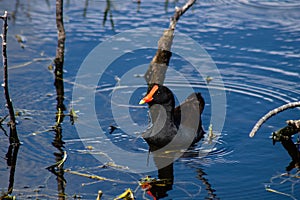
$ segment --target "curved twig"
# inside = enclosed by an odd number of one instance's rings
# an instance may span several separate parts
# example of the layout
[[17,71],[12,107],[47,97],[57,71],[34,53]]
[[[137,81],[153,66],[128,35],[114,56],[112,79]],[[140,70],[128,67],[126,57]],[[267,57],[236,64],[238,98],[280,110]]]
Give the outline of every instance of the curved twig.
[[296,102],[291,102],[289,103],[276,108],[270,111],[259,120],[255,125],[251,131],[249,135],[249,137],[254,137],[254,136],[259,129],[262,125],[265,122],[270,118],[275,115],[285,110],[297,107],[300,107],[300,101]]

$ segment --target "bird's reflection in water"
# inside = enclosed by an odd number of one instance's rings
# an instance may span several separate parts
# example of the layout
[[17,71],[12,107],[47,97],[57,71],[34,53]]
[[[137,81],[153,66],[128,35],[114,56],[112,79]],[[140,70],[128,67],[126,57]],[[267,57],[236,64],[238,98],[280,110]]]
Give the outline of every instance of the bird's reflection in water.
[[[163,198],[167,196],[167,192],[173,188],[174,178],[174,171],[173,162],[174,156],[173,158],[172,153],[170,154],[163,154],[157,153],[154,151],[153,153],[152,151],[154,162],[158,170],[158,179],[147,177],[146,178],[141,180],[140,182],[141,184],[142,182],[141,187],[146,190],[147,194],[151,196],[154,199],[158,199]],[[165,162],[162,163],[162,160],[166,161],[166,163],[170,163],[165,166],[161,165]]]
[[174,175],[173,174],[173,163],[161,169],[158,169],[158,179],[149,177],[144,178],[140,180],[140,184],[143,190],[144,189],[146,191],[149,196],[153,197],[153,199],[158,199],[163,198],[168,196],[167,192],[173,188]]
[[[146,193],[150,196],[155,200],[164,198],[168,196],[168,191],[173,190],[174,179],[176,179],[174,176],[174,164],[173,160],[176,159],[176,155],[175,151],[174,152],[164,154],[166,155],[158,154],[152,152],[155,164],[158,169],[158,178],[147,177],[140,180],[140,184],[142,188],[146,191]],[[198,187],[204,187],[207,193],[201,195],[206,199],[215,200],[219,199],[215,193],[215,191],[207,178],[206,179],[207,174],[200,167],[195,170],[196,177],[202,182],[202,186]],[[182,156],[188,159],[188,157],[192,158],[196,154],[186,153]],[[161,167],[161,160],[164,159],[166,163],[171,162],[168,166]],[[190,150],[194,148],[191,146]],[[193,183],[187,183],[190,184],[195,184]],[[176,186],[176,180],[175,183]],[[203,191],[205,190],[200,190]]]

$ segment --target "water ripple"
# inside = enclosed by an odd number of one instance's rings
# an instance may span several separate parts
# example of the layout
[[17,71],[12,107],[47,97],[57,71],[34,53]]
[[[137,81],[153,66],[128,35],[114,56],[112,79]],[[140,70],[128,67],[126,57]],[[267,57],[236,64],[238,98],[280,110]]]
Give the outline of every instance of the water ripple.
[[277,0],[273,1],[269,1],[245,0],[239,0],[238,2],[242,4],[244,4],[250,6],[263,8],[272,9],[276,8],[277,9],[287,9],[287,8],[291,9],[295,9],[300,7],[300,5],[299,1],[295,0],[288,1],[290,0],[283,1]]
[[277,28],[291,32],[299,31],[300,27],[299,22],[300,18],[298,10],[299,10],[300,4],[298,1],[278,1],[280,0],[272,1],[261,1],[241,0],[237,1],[229,0],[208,0],[206,1],[201,1],[200,4],[206,8],[205,12],[208,18],[207,22],[205,23],[207,27],[224,28],[232,28],[242,30],[248,29],[249,28],[253,29],[262,28]]

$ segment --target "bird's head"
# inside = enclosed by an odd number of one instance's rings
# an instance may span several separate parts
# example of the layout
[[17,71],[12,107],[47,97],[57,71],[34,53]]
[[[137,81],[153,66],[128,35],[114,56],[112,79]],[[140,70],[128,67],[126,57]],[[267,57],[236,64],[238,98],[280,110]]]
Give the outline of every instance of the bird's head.
[[170,89],[162,85],[154,84],[150,84],[152,85],[149,85],[147,94],[146,95],[139,103],[140,104],[148,103],[150,105],[156,104],[167,105],[174,107],[175,102],[174,100],[174,96]]

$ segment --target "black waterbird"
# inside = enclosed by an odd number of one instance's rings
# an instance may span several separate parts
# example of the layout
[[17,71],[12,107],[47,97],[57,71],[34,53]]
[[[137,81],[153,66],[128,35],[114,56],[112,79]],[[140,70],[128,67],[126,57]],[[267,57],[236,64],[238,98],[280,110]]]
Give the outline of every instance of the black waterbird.
[[165,86],[156,84],[149,85],[147,94],[140,102],[140,104],[148,103],[152,125],[144,132],[142,136],[146,141],[150,147],[150,152],[161,148],[171,143],[174,148],[188,147],[196,143],[202,139],[205,133],[202,127],[201,115],[205,104],[204,100],[200,93],[193,93],[179,106],[175,107],[175,101],[174,96],[171,90]]

